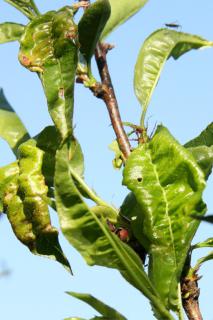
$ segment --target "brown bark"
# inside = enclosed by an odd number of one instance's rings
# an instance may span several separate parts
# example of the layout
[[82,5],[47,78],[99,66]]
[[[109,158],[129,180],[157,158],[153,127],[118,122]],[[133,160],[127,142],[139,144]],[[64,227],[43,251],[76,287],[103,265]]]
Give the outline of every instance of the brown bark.
[[182,295],[182,299],[183,307],[187,316],[189,320],[203,320],[199,307],[199,297],[200,291],[198,287],[198,282],[199,278],[196,274],[192,275],[193,276],[183,278],[181,287]]

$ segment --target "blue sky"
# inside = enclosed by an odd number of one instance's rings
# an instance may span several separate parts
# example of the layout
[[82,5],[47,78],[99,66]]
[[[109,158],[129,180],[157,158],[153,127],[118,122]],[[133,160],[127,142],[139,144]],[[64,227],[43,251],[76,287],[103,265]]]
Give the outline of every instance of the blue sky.
[[[0,268],[6,264],[11,270],[11,276],[0,279],[0,317],[5,320],[19,319],[24,320],[46,319],[59,320],[69,316],[80,316],[86,319],[95,315],[93,309],[65,294],[63,291],[89,292],[119,310],[130,320],[142,319],[153,320],[148,301],[136,290],[123,280],[117,271],[96,267],[88,267],[78,253],[61,236],[61,243],[71,263],[74,273],[73,278],[57,263],[30,254],[27,249],[16,240],[5,217],[0,222]],[[142,42],[150,33],[167,23],[177,21],[182,27],[182,31],[200,35],[209,40],[213,40],[213,2],[209,0],[200,1],[168,0],[156,1],[150,0],[143,10],[112,34],[108,40],[116,46],[108,55],[109,65],[123,120],[138,123],[141,109],[134,95],[132,82],[135,61]],[[212,121],[213,111],[213,48],[204,50],[192,51],[176,61],[168,60],[152,99],[147,117],[150,131],[156,123],[163,123],[182,144],[194,137]],[[121,172],[113,170],[111,163],[113,155],[107,148],[114,136],[104,104],[80,85],[76,85],[75,104],[75,117],[76,133],[85,154],[86,171],[85,176],[87,181],[105,200],[119,206],[127,192],[126,188],[121,186]],[[52,122],[47,111],[45,98],[36,75],[23,68],[17,61],[18,43],[0,45],[0,84],[13,107],[21,117],[32,137]],[[212,261],[201,268],[200,275],[204,276],[199,282],[201,289],[200,303],[204,320],[213,320],[211,313],[212,288],[210,281]],[[0,22],[11,21],[26,23],[26,19],[13,8],[1,0],[0,5]],[[70,2],[59,0],[46,1],[36,0],[37,4],[43,12],[70,4]],[[0,164],[4,165],[14,160],[13,156],[6,143],[0,140]],[[194,241],[200,241],[212,236],[212,227],[203,222]],[[213,201],[212,194],[213,180],[211,176],[204,198],[208,205],[208,212],[213,213]],[[58,225],[56,216],[52,213],[53,224]],[[204,254],[205,250],[200,250],[196,257]]]

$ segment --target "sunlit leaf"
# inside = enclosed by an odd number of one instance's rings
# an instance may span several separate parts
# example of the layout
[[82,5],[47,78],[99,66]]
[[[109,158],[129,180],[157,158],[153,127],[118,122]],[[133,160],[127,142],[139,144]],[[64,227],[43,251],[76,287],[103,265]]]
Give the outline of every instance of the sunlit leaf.
[[55,183],[55,195],[58,214],[62,231],[67,240],[79,251],[89,265],[99,265],[118,269],[127,280],[142,292],[145,296],[149,298],[165,319],[173,319],[172,317],[164,307],[162,303],[158,298],[158,295],[152,286],[146,274],[143,269],[143,266],[139,258],[132,249],[111,232],[106,222],[106,216],[102,217],[98,217],[88,206],[83,200],[73,181],[71,173],[71,169],[68,158],[68,148],[65,144],[61,150],[57,150],[56,160]]
[[204,176],[201,170],[190,153],[173,138],[166,128],[159,126],[154,136],[150,142],[140,146],[131,153],[125,165],[123,183],[133,192],[134,198],[130,193],[128,202],[136,207],[133,211],[130,205],[128,211],[126,206],[124,214],[128,213],[128,217],[131,221],[133,232],[149,254],[149,276],[153,284],[161,296],[166,306],[178,312],[178,284],[182,270],[192,239],[199,224],[199,222],[192,218],[191,213],[203,215],[206,210],[201,198],[205,183]]
[[138,12],[147,2],[149,0],[133,0],[135,1],[124,0],[120,1],[116,0],[109,0],[111,8],[111,14],[110,18],[105,27],[102,34],[102,39],[107,37],[112,31],[120,25],[122,24],[132,16]]
[[0,44],[17,40],[19,40],[24,31],[25,27],[26,26],[19,24],[10,22],[7,22],[0,24]]
[[26,140],[30,138],[30,137],[24,125],[18,116],[10,105],[8,101],[7,101],[2,89],[0,89],[0,137],[7,141],[7,142],[15,154],[17,153],[17,149],[20,144]]
[[39,14],[39,11],[37,7],[34,2],[34,0],[3,0],[6,2],[10,4],[20,11],[26,16],[30,19],[32,19],[37,15]]
[[197,262],[195,266],[195,267],[192,268],[192,271],[193,269],[195,273],[199,268],[200,268],[203,263],[209,261],[209,260],[213,260],[213,251],[212,251],[205,256],[197,260]]
[[[78,299],[83,301],[88,304],[92,307],[107,319],[120,320],[126,320],[126,318],[119,313],[119,312],[112,308],[107,305],[101,301],[89,294],[85,294],[73,292],[68,292],[66,293]],[[100,319],[102,318],[103,319],[101,316]]]
[[108,0],[97,0],[96,2],[92,3],[88,9],[85,12],[78,25],[79,37],[80,46],[80,50],[89,65],[97,43],[101,34],[106,23],[109,18],[111,10],[110,8],[110,4]]
[[77,38],[77,27],[73,21],[73,12],[71,8],[65,7],[58,11],[51,11],[37,17],[26,26],[25,32],[21,39],[21,45],[19,55],[19,59],[23,66],[32,71],[38,72],[40,78],[42,82],[48,105],[48,108],[53,121],[63,140],[72,133],[73,99],[74,83],[77,64],[77,53],[78,49],[76,44]]
[[208,47],[213,45],[213,42],[208,41],[196,35],[189,34],[167,29],[159,29],[150,35],[144,42],[140,50],[135,67],[134,82],[134,88],[136,96],[143,108],[142,123],[144,122],[145,115],[153,93],[156,86],[160,77],[162,70],[167,60],[171,57],[175,59],[179,58],[183,54],[193,49],[198,49],[201,47]]
[[210,123],[205,130],[203,130],[199,136],[191,140],[184,145],[193,155],[199,165],[204,172],[207,179],[211,173],[213,164],[213,123]]
[[200,135],[186,143],[185,145],[184,143],[184,147],[188,148],[201,146],[206,145],[204,146],[211,147],[213,144],[213,122],[211,122],[201,133]]
[[43,158],[43,152],[37,148],[35,140],[30,140],[19,146],[19,161],[10,165],[0,169],[0,177],[2,178],[0,186],[0,203],[2,203],[3,209],[6,213],[16,237],[35,254],[45,256],[58,261],[69,271],[71,271],[69,263],[65,257],[58,241],[58,231],[51,224],[48,208],[47,187],[44,182],[44,178],[41,171]]

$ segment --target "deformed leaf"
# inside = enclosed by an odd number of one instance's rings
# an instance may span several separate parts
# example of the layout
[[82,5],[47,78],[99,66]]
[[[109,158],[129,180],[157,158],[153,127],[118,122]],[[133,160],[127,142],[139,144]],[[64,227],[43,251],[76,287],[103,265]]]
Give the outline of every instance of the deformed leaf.
[[[68,292],[66,293],[76,298],[85,302],[95,309],[97,311],[103,316],[107,319],[120,320],[126,320],[126,318],[117,311],[104,303],[93,296],[89,294],[85,294],[73,292]],[[103,319],[101,316],[100,319]]]
[[7,22],[0,24],[0,44],[17,40],[19,40],[23,33],[25,28],[25,26],[17,23]]
[[121,241],[118,237],[111,232],[106,222],[106,217],[97,216],[88,206],[83,200],[80,193],[77,189],[72,178],[68,155],[68,148],[65,143],[62,148],[57,151],[56,158],[55,183],[55,195],[57,210],[62,231],[67,240],[75,247],[84,258],[89,265],[99,265],[118,269],[128,281],[142,292],[145,296],[149,298],[159,311],[160,314],[167,319],[173,319],[160,300],[157,293],[151,284],[144,270],[141,261],[134,251],[126,244]]
[[146,39],[141,48],[139,53],[135,67],[134,80],[134,88],[136,96],[143,108],[142,123],[144,122],[145,115],[150,101],[155,88],[158,82],[160,75],[165,64],[167,59],[171,57],[175,59],[179,58],[183,54],[193,49],[198,49],[202,47],[206,47],[213,46],[213,42],[208,41],[196,35],[194,35],[167,29],[159,29],[153,33]]
[[96,2],[92,3],[89,7],[84,13],[78,25],[79,38],[80,46],[80,50],[89,65],[90,65],[90,61],[95,49],[97,43],[99,39],[105,25],[110,16],[111,10],[109,0],[97,0]]
[[58,231],[51,224],[48,208],[47,187],[44,182],[44,178],[41,171],[43,157],[43,153],[40,149],[36,148],[36,144],[35,140],[30,140],[19,146],[19,161],[15,163],[5,167],[0,170],[1,175],[4,179],[1,183],[0,190],[0,194],[2,198],[3,206],[15,234],[18,239],[24,244],[35,254],[45,256],[58,261],[68,270],[71,271],[69,263],[65,257],[58,241]]
[[77,64],[77,27],[73,20],[73,10],[69,7],[65,7],[58,11],[51,11],[37,17],[27,25],[24,33],[20,41],[21,45],[19,55],[19,59],[22,65],[32,71],[38,72],[43,85],[44,90],[47,100],[49,112],[55,125],[61,136],[62,141],[72,134],[73,99],[74,83]]
[[122,0],[122,2],[117,0],[109,0],[111,8],[111,15],[105,27],[101,36],[102,39],[106,38],[112,31],[120,25],[122,24],[132,16],[138,12],[147,2],[149,0],[136,0],[132,1],[126,0]]
[[124,172],[123,184],[127,186],[132,192],[134,196],[130,194],[130,199],[128,200],[130,204],[136,202],[134,211],[131,206],[125,208],[129,218],[132,222],[133,232],[149,254],[150,259],[149,264],[149,276],[153,284],[159,293],[164,303],[168,308],[178,312],[178,285],[185,260],[193,237],[197,229],[199,222],[192,218],[190,214],[196,214],[203,215],[206,209],[201,197],[205,184],[204,176],[201,170],[190,153],[173,138],[166,128],[159,126],[154,136],[150,142],[140,146],[132,152],[127,161]]
[[7,100],[2,89],[0,89],[0,137],[7,141],[7,142],[15,154],[17,154],[17,149],[20,144],[30,138],[29,134],[26,129],[24,125]]
[[[60,145],[60,136],[54,126],[48,126],[41,131],[35,138],[37,147],[44,151],[44,156],[43,160],[42,171],[45,177],[46,184],[50,187],[53,187],[54,183],[53,184],[55,165],[55,158],[56,152]],[[70,142],[70,152],[69,157],[71,165],[82,178],[84,174],[84,159],[82,151],[80,145],[73,135]]]

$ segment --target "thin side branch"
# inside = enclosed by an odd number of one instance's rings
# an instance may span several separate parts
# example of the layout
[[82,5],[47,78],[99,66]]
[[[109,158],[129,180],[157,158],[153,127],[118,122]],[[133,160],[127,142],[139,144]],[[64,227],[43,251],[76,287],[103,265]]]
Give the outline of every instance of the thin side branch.
[[111,49],[108,44],[103,44],[99,43],[96,48],[95,52],[95,56],[98,68],[102,83],[104,89],[102,97],[101,97],[105,103],[107,107],[113,128],[116,135],[119,146],[126,160],[130,154],[131,150],[130,144],[126,133],[123,127],[117,101],[112,83],[106,59],[106,55],[109,49]]

